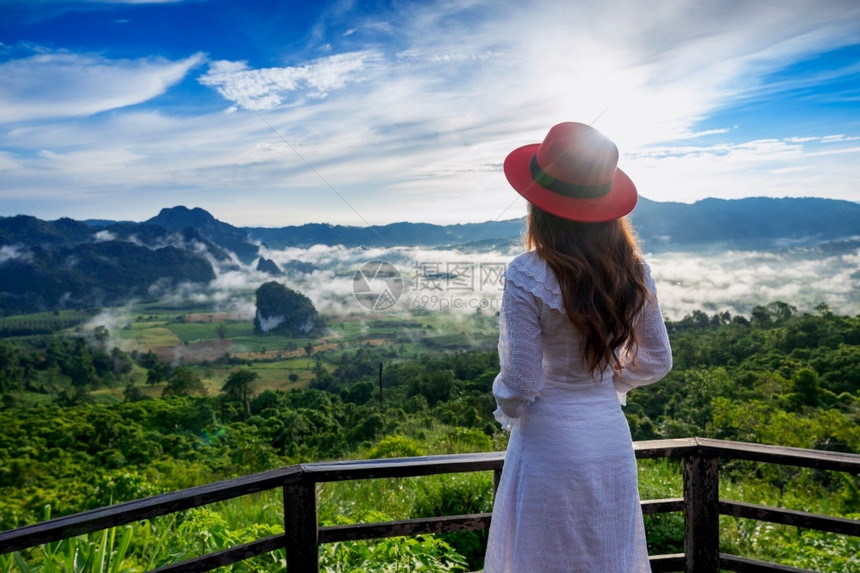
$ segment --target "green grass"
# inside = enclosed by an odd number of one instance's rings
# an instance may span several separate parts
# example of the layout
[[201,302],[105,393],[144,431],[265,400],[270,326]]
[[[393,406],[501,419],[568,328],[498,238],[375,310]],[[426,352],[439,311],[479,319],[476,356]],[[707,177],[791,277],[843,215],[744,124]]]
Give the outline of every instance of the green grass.
[[307,338],[291,338],[286,336],[274,334],[255,334],[250,331],[247,335],[239,336],[233,338],[235,352],[259,352],[278,351],[284,353],[302,351],[303,347],[309,343],[318,345],[319,341]]
[[57,311],[48,311],[17,315],[0,316],[0,328],[12,323],[17,323],[23,321],[37,321],[66,320],[86,320],[93,316],[91,312],[80,310],[61,310]]
[[143,351],[152,350],[159,347],[177,345],[182,343],[175,333],[166,327],[163,322],[141,322],[137,323],[132,323],[130,328],[126,329],[122,329],[118,331],[123,347],[128,346]]
[[[257,394],[261,393],[266,390],[288,390],[305,388],[314,376],[311,370],[315,360],[306,358],[287,359],[268,362],[255,362],[249,367],[241,367],[250,369],[258,374],[258,379],[252,384]],[[235,371],[240,367],[210,367],[197,367],[196,371],[203,377],[204,384],[211,395],[218,394],[231,373]],[[294,373],[299,379],[295,382],[290,381],[289,376]]]
[[[311,370],[314,364],[313,359],[303,358],[273,362],[258,363],[254,365],[254,371],[258,373],[259,377],[254,386],[261,392],[268,389],[280,389],[287,390],[305,388],[314,376]],[[290,374],[296,374],[299,379],[295,382],[289,381]]]
[[218,333],[218,324],[214,323],[198,322],[191,323],[187,322],[178,323],[172,322],[165,325],[172,333],[184,343],[205,341],[219,338]]

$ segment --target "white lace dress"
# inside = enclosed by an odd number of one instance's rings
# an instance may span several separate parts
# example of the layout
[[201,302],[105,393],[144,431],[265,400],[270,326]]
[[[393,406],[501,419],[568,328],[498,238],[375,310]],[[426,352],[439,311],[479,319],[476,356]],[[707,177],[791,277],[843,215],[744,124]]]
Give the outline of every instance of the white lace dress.
[[[623,367],[619,375],[608,371],[602,379],[595,379],[584,370],[580,355],[579,335],[564,313],[560,289],[551,268],[535,252],[529,252],[515,258],[508,267],[502,307],[499,349],[501,370],[492,387],[498,406],[495,417],[511,432],[503,472],[495,500],[485,562],[485,573],[626,573],[650,571],[637,482],[637,470],[629,428],[621,409],[627,391],[662,378],[671,368],[671,352],[663,319],[656,301],[646,303],[635,324],[639,347],[635,363],[626,353],[619,357]],[[654,283],[646,264],[646,284],[654,295]]]

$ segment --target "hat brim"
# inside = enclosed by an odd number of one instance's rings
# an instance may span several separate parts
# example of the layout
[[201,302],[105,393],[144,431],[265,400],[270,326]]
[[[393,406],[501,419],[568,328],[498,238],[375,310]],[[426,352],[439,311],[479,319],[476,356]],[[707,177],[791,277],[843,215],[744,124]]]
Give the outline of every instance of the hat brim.
[[527,200],[541,209],[559,217],[582,222],[602,222],[617,219],[630,213],[637,203],[638,195],[636,188],[631,179],[622,171],[616,168],[610,191],[602,197],[587,199],[571,198],[552,191],[536,183],[532,177],[530,166],[532,158],[536,153],[541,144],[532,144],[515,149],[506,157],[504,164],[505,176],[514,189]]

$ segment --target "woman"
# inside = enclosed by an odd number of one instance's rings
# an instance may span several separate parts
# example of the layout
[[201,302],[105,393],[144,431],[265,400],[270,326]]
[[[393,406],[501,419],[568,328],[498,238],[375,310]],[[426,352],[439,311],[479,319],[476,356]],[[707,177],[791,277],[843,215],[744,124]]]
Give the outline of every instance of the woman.
[[506,157],[504,171],[513,188],[529,201],[527,252],[514,259],[508,267],[502,305],[499,349],[501,370],[493,385],[497,418],[511,433],[501,480],[496,495],[485,562],[485,573],[620,572],[650,572],[637,484],[637,472],[630,431],[620,407],[628,390],[661,379],[671,368],[671,350],[649,269],[641,257],[626,216],[636,204],[637,193],[633,182],[616,167],[619,152],[613,143],[592,127],[577,123],[563,123],[552,128],[542,143],[519,148]]

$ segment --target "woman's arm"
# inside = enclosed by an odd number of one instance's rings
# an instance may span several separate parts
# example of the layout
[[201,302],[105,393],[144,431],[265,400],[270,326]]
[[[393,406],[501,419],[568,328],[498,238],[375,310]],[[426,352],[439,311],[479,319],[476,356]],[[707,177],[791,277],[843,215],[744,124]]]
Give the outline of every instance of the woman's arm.
[[656,287],[647,264],[645,264],[645,281],[650,295],[636,319],[634,326],[637,339],[637,348],[619,353],[620,368],[616,368],[613,375],[613,382],[621,400],[624,404],[623,394],[636,387],[655,382],[665,376],[672,369],[672,354],[665,325],[656,295]]
[[518,418],[528,404],[532,403],[539,394],[543,384],[542,367],[541,327],[539,319],[540,303],[536,297],[511,280],[507,280],[502,300],[499,347],[500,371],[493,384],[493,393],[499,407],[496,416],[503,425],[509,425],[510,421],[500,417],[500,413],[509,418]]

